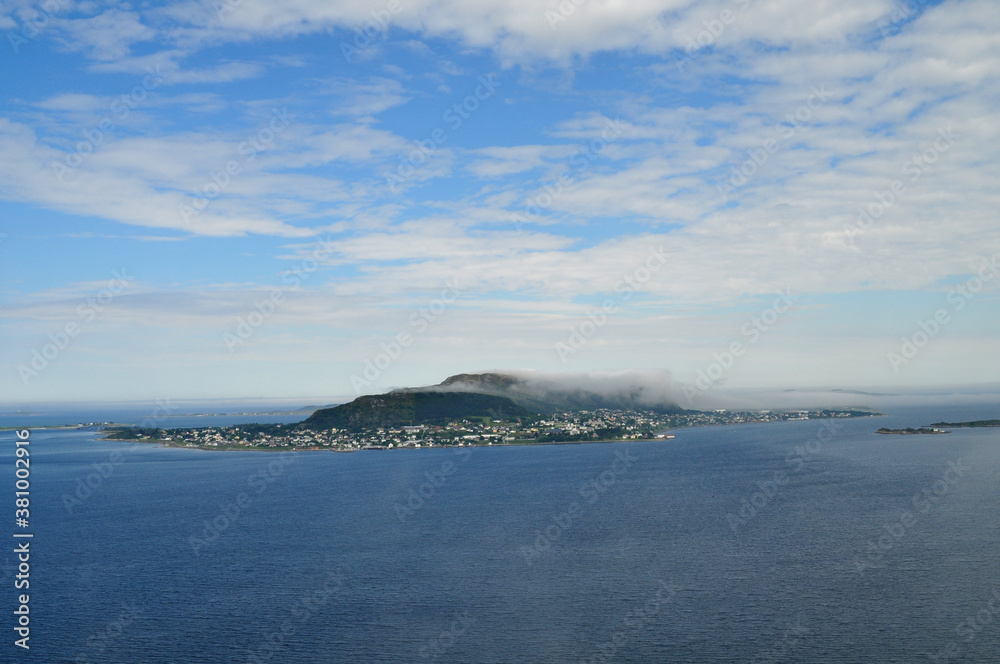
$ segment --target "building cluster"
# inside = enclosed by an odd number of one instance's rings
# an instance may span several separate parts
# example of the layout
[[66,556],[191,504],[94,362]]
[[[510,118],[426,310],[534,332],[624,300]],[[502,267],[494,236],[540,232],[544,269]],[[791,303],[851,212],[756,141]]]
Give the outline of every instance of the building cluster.
[[225,449],[287,449],[353,451],[365,449],[381,449],[626,440],[665,438],[667,430],[685,427],[814,419],[819,418],[865,416],[871,412],[850,410],[794,411],[687,411],[677,414],[666,414],[649,411],[603,410],[558,413],[537,419],[498,420],[486,417],[457,420],[439,425],[422,424],[413,426],[379,427],[360,432],[337,429],[314,431],[298,428],[297,424],[275,425],[249,424],[218,427],[172,429],[147,429],[115,428],[109,438],[163,442],[186,447]]

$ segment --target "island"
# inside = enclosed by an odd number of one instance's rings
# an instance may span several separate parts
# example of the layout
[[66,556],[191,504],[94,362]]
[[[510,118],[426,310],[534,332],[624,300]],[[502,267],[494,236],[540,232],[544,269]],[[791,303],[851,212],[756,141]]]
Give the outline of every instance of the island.
[[1000,427],[1000,419],[994,419],[990,420],[981,420],[977,421],[953,423],[941,422],[935,423],[928,426],[935,427],[960,428],[996,427]]
[[891,429],[882,427],[875,432],[879,434],[908,435],[921,434],[945,434],[950,432],[942,429],[921,427],[922,428],[914,428],[910,427],[902,429]]
[[303,421],[292,424],[249,424],[189,428],[107,427],[103,431],[105,439],[137,441],[208,450],[329,450],[345,452],[378,449],[544,444],[675,439],[668,431],[683,427],[874,416],[882,414],[865,408],[796,410],[686,410],[642,388],[610,394],[496,373],[454,375],[435,387],[402,389],[379,395],[366,395],[339,406],[319,409]]

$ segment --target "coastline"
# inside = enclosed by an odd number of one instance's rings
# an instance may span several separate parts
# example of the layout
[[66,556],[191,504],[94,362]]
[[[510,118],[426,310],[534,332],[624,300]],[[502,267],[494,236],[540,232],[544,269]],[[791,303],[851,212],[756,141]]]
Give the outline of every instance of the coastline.
[[[369,447],[353,449],[347,449],[327,447],[300,447],[292,446],[282,447],[216,446],[202,446],[186,445],[164,440],[134,439],[100,437],[98,440],[149,444],[179,449],[198,450],[209,452],[323,452],[350,453],[372,451],[386,452],[399,450],[454,449],[468,447],[519,447],[534,446],[647,442],[651,441],[672,442],[681,442],[674,438],[660,438],[655,435],[647,438],[554,441],[534,442],[529,440],[495,443],[467,443],[463,445],[436,445],[380,447]],[[820,422],[833,419],[859,419],[858,417],[844,418],[811,418],[807,420],[791,420],[767,422],[711,423],[699,423],[656,432],[660,434],[690,429],[730,426],[742,426],[756,424],[781,424],[790,421],[815,421]],[[865,417],[879,417],[882,413],[874,413]]]
[[[469,447],[525,447],[530,446],[644,442],[660,440],[666,441],[671,439],[654,438],[594,440],[558,441],[533,442],[529,441],[497,443],[468,443],[464,445],[436,445],[385,447],[370,447],[354,449],[344,449],[328,447],[264,447],[230,446],[221,447],[181,445],[171,441],[140,439],[129,439],[101,437],[97,440],[114,442],[147,444],[173,448],[211,452],[318,452],[351,453],[372,451],[387,452],[401,450],[419,451],[431,449],[457,449]],[[694,428],[725,425],[696,425],[688,428]]]

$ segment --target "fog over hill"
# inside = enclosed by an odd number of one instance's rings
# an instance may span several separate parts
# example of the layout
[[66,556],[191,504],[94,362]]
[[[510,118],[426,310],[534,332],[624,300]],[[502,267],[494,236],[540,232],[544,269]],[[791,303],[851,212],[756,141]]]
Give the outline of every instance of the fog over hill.
[[538,412],[606,408],[633,409],[646,409],[664,412],[680,412],[680,388],[675,386],[667,370],[644,370],[598,371],[582,373],[563,373],[523,370],[501,370],[476,373],[465,373],[451,376],[438,385],[416,388],[405,388],[397,391],[473,392],[507,397],[519,405]]

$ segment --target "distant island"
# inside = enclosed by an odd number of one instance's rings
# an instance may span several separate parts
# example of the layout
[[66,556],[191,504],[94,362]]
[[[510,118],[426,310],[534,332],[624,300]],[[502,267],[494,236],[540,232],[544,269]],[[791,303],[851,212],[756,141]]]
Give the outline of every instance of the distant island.
[[116,426],[109,422],[99,423],[95,422],[89,423],[65,424],[51,424],[39,426],[24,426],[26,425],[0,427],[0,431],[15,430],[22,430],[28,428],[35,430],[64,429],[85,429],[97,426]]
[[177,428],[106,427],[106,439],[148,442],[203,449],[233,450],[325,449],[339,451],[480,445],[513,445],[663,439],[673,438],[665,431],[682,427],[881,415],[868,409],[845,409],[732,411],[716,410],[712,412],[684,410],[652,386],[602,390],[500,373],[458,374],[433,387],[400,389],[379,395],[366,395],[335,407],[320,409],[298,424],[245,424],[229,426]]
[[996,419],[991,420],[983,420],[967,422],[950,423],[942,422],[935,423],[928,426],[936,427],[959,428],[990,427],[1000,427],[1000,420]]
[[918,428],[892,429],[882,427],[875,432],[881,434],[907,435],[922,434],[945,434],[951,432],[936,428],[928,428],[924,427]]

